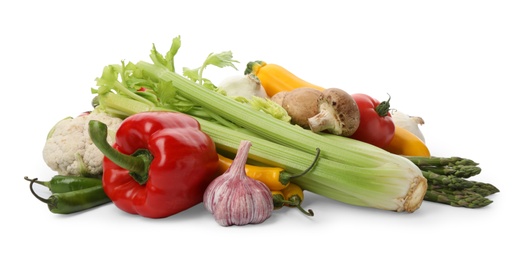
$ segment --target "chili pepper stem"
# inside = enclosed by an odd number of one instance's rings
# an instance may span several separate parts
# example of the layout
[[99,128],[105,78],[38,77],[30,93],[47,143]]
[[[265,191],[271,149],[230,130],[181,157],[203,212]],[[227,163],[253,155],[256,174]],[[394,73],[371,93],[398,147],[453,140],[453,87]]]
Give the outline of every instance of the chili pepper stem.
[[44,186],[50,188],[50,182],[38,181],[38,179],[37,178],[31,179],[27,176],[25,176],[24,179],[28,181],[36,183]]
[[305,209],[300,206],[302,205],[296,205],[297,208],[306,215],[310,216],[314,216],[314,212],[310,209],[306,210]]
[[25,177],[26,180],[30,181],[30,190],[33,195],[39,200],[49,205],[52,202],[48,199],[45,199],[41,197],[37,194],[36,193],[33,188],[33,185],[35,182],[41,184],[36,180],[38,180],[37,178],[31,179]]
[[310,216],[314,216],[314,212],[310,209],[306,210],[303,208],[302,209],[301,202],[302,202],[300,198],[295,195],[293,196],[292,196],[288,199],[287,200],[291,202],[287,204],[289,207],[294,207],[298,209],[303,213],[306,215]]
[[278,209],[286,205],[293,208],[295,207],[297,208],[303,213],[308,216],[314,216],[314,212],[310,209],[306,210],[301,207],[301,203],[297,200],[293,199],[291,200],[287,200],[283,198],[283,195],[273,195],[273,197],[274,209]]
[[285,172],[282,172],[280,176],[280,181],[282,184],[286,184],[290,182],[291,179],[297,178],[302,176],[309,172],[309,171],[313,169],[313,168],[316,164],[319,158],[320,153],[320,149],[318,148],[316,148],[316,155],[311,165],[301,173],[296,175],[292,175]]
[[129,171],[129,174],[140,184],[146,183],[148,179],[148,171],[152,157],[149,151],[145,150],[139,150],[132,155],[123,154],[112,147],[107,141],[107,137],[108,133],[107,129],[107,125],[102,122],[95,120],[91,120],[89,123],[89,134],[92,141],[96,146],[106,157],[119,166]]
[[286,205],[293,208],[297,208],[299,210],[304,214],[308,216],[314,216],[314,213],[312,209],[305,210],[298,201],[294,200],[284,200],[280,201],[287,204]]

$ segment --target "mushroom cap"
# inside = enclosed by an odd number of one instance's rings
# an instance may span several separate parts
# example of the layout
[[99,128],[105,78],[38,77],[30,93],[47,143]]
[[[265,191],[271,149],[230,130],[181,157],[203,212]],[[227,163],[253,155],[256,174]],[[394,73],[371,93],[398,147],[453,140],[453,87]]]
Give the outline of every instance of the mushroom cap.
[[[360,120],[360,112],[357,103],[350,94],[343,90],[338,88],[328,88],[323,91],[318,98],[318,102],[319,112],[316,116],[316,118],[310,118],[309,121],[311,129],[321,130],[326,130],[333,134],[345,136],[350,136],[356,131],[359,126]],[[320,121],[326,121],[321,123],[324,126],[316,127],[312,127],[312,124],[316,124]]]
[[277,93],[270,98],[272,101],[281,106],[283,105],[283,101],[285,97],[288,93],[288,91],[281,91]]
[[307,87],[300,87],[302,88],[297,88],[285,94],[282,103],[282,107],[286,110],[288,114],[291,118],[291,123],[295,124],[307,129],[309,129],[308,118],[313,116],[318,113],[318,98],[321,94],[321,91],[319,90]]

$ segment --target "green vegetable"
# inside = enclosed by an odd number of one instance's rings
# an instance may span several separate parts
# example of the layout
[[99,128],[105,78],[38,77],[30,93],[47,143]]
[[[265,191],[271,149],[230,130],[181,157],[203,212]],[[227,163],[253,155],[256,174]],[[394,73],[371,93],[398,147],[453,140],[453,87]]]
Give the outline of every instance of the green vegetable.
[[102,181],[101,178],[88,177],[78,176],[73,176],[55,175],[48,181],[40,181],[36,179],[31,179],[26,176],[24,179],[28,181],[33,181],[38,184],[42,185],[46,187],[53,193],[61,193],[79,190],[96,186],[102,185]]
[[432,183],[450,188],[455,189],[462,189],[471,187],[471,183],[464,179],[460,178],[450,175],[448,176],[436,174],[436,173],[428,171],[422,171],[424,177],[430,181],[430,183]]
[[46,204],[52,213],[61,214],[69,214],[82,211],[111,202],[105,193],[101,184],[82,189],[59,193],[54,193],[46,199],[39,196],[33,189],[33,184],[38,181],[36,178],[30,180],[30,191],[37,199]]
[[454,190],[446,188],[434,188],[430,187],[427,191],[425,196],[425,200],[446,204],[457,207],[478,208],[486,206],[494,202],[478,193],[466,189],[460,190]]
[[[203,79],[201,68],[194,70],[184,70],[185,76],[175,73],[175,70],[157,62],[153,64],[141,61],[135,64],[111,65],[105,68],[104,73],[98,80],[98,89],[92,92],[98,94],[99,106],[109,113],[123,117],[136,113],[153,110],[178,111],[194,116],[200,123],[203,131],[211,136],[219,150],[235,152],[241,140],[248,140],[253,143],[248,157],[253,162],[280,167],[289,172],[299,173],[306,169],[314,158],[318,147],[321,151],[321,157],[312,171],[293,181],[304,189],[345,203],[388,210],[413,212],[420,207],[427,187],[427,182],[419,168],[409,160],[401,156],[392,154],[369,144],[348,138],[333,140],[283,121],[219,93],[213,85]],[[156,95],[156,102],[139,96],[137,89],[144,86]],[[220,65],[229,66],[234,61],[230,58],[229,62],[217,59]],[[216,59],[212,58],[203,64],[214,64]],[[156,57],[161,57],[154,48],[152,54]]]
[[453,176],[461,178],[468,178],[477,175],[481,172],[481,168],[477,167],[478,163],[466,158],[456,157],[450,157],[446,158],[436,157],[433,156],[428,158],[426,157],[409,156],[408,158],[417,165],[420,169],[424,171],[428,171],[442,175],[449,176]]
[[492,184],[469,180],[469,178],[478,174],[482,171],[477,163],[470,159],[458,157],[450,157],[446,158],[440,157],[423,157],[412,156],[406,157],[416,164],[422,170],[423,176],[427,178],[428,186],[424,200],[451,205],[456,207],[477,208],[484,207],[494,202],[486,197],[499,192],[499,189]]

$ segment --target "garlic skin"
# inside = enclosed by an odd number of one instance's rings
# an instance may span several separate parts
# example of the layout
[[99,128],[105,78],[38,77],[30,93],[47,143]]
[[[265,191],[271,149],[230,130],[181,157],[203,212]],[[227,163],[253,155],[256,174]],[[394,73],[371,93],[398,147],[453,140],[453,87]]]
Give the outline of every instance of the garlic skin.
[[248,74],[246,75],[236,75],[225,78],[219,85],[219,88],[226,92],[227,96],[236,97],[243,97],[249,99],[255,96],[263,98],[267,98],[268,97],[266,92],[259,80],[254,74]]
[[396,110],[391,110],[390,112],[392,117],[392,121],[393,121],[395,125],[399,126],[409,131],[417,136],[424,143],[425,143],[425,139],[423,134],[420,129],[419,126],[424,124],[424,120],[420,117],[416,116],[411,116],[400,111]]
[[245,172],[245,166],[248,156],[248,152],[252,144],[250,141],[243,140],[240,144],[235,158],[230,167],[227,171],[213,180],[206,189],[203,198],[203,202],[206,209],[212,213],[217,223],[224,226],[255,224],[261,223],[270,217],[274,208],[271,190],[263,183],[247,176]]

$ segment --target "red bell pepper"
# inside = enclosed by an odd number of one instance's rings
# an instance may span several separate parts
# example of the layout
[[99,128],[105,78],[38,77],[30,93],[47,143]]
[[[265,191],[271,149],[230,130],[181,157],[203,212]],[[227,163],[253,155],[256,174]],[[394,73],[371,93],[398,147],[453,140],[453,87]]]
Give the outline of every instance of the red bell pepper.
[[162,218],[176,214],[202,202],[204,192],[209,183],[218,175],[218,164],[219,160],[213,140],[205,133],[201,131],[199,122],[192,117],[182,113],[164,112],[143,112],[126,118],[117,131],[113,147],[107,141],[107,127],[101,122],[93,120],[89,122],[89,131],[92,141],[104,154],[102,183],[105,192],[117,207],[126,212],[150,218]]

